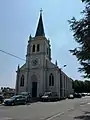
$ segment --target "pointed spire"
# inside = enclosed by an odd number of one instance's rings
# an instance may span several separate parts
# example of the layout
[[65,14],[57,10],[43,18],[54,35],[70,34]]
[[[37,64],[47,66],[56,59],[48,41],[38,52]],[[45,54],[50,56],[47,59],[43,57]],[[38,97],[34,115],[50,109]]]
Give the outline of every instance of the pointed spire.
[[18,65],[17,70],[19,73],[20,69],[19,64]]
[[57,61],[56,59],[55,65],[57,66]]
[[30,36],[28,38],[28,44],[32,38],[31,33]]
[[19,63],[18,65],[18,71],[19,69]]
[[33,39],[32,38],[31,34],[30,33],[29,40]]
[[40,36],[45,36],[43,24],[42,15],[42,8],[40,11],[40,16],[37,28],[36,32],[35,37]]

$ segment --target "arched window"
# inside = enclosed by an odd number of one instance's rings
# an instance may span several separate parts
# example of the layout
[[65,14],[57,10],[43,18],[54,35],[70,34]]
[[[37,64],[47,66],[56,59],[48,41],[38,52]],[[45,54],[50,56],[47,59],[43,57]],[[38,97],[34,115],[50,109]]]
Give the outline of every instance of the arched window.
[[54,86],[54,77],[52,73],[49,75],[49,86]]
[[37,52],[41,51],[40,50],[40,44],[37,44]]
[[32,50],[32,52],[35,52],[35,45],[33,45]]
[[52,86],[54,86],[54,77],[52,73]]
[[20,86],[23,87],[24,85],[24,75],[22,75],[20,81]]
[[51,86],[51,75],[49,75],[49,86]]

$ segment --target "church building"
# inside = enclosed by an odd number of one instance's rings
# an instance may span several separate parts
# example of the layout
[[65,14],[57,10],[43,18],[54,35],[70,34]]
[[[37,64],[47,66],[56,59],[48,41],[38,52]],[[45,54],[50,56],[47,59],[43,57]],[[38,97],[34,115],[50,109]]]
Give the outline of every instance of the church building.
[[56,64],[52,63],[51,53],[50,40],[47,39],[45,35],[43,23],[42,17],[42,13],[40,10],[40,15],[38,25],[37,27],[35,36],[33,38],[30,34],[27,47],[26,59],[26,63],[23,66],[19,67],[18,65],[16,80],[16,94],[19,94],[21,92],[30,92],[32,97],[39,97],[39,95],[44,93],[45,92],[49,91],[52,92],[56,92],[58,94],[59,98],[62,98],[68,96],[71,92],[72,94],[72,79],[70,78],[58,67],[57,62],[55,63]]

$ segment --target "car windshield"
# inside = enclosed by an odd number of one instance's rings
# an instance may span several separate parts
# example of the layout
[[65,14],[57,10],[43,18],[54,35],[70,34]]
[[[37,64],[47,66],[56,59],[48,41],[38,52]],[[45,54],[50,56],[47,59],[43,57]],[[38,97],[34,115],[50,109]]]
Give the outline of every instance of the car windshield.
[[1,96],[0,94],[0,98],[3,98],[2,94]]
[[27,96],[29,94],[26,92],[22,92],[21,95]]
[[48,92],[44,93],[44,96],[48,96],[52,93],[51,92]]
[[21,96],[19,94],[18,96],[14,96],[9,99],[15,99]]

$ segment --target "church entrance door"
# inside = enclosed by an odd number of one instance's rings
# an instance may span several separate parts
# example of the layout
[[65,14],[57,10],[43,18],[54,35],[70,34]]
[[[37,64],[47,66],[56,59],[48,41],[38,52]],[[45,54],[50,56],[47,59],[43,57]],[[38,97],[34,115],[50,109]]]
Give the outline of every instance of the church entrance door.
[[33,98],[37,97],[37,82],[32,82],[32,97],[35,97]]

